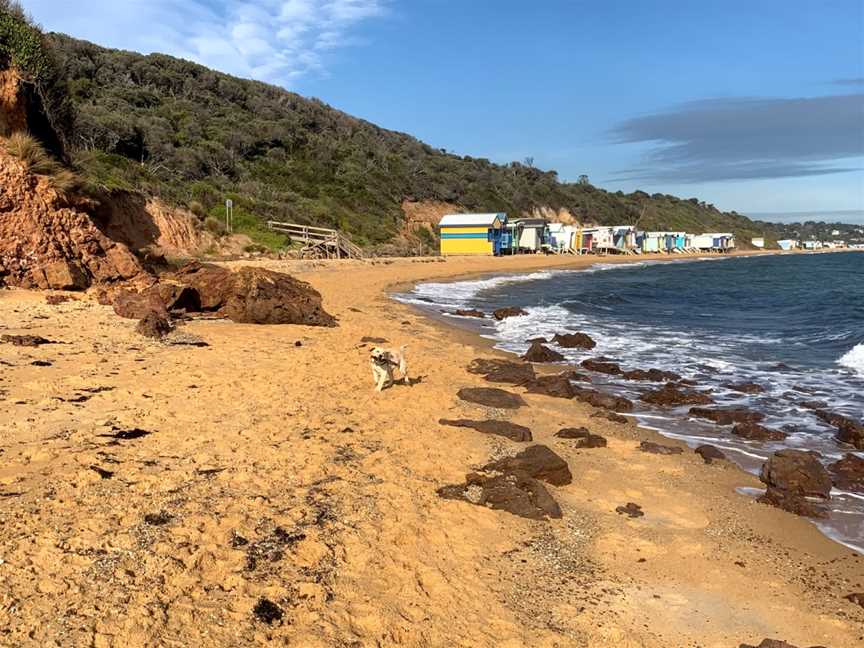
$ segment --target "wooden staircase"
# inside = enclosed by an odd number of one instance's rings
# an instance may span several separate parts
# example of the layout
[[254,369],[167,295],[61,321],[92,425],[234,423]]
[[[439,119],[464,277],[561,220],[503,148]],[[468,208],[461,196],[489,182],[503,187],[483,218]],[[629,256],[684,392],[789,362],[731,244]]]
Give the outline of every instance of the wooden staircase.
[[302,258],[353,259],[360,259],[364,256],[361,248],[355,244],[343,233],[338,230],[276,221],[267,221],[268,229],[287,235],[294,241],[304,244],[301,253]]

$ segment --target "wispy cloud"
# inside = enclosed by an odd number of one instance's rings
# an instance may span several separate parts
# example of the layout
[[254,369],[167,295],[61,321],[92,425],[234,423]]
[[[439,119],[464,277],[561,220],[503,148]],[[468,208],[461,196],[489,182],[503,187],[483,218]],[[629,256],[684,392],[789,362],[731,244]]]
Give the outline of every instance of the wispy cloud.
[[747,98],[707,100],[683,104],[665,112],[637,117],[624,121],[612,129],[610,136],[616,143],[649,143],[652,147],[642,160],[640,168],[622,170],[619,178],[680,182],[696,182],[822,175],[857,170],[847,162],[864,156],[864,93],[808,98],[769,99]]
[[388,14],[390,0],[166,0],[75,0],[27,0],[27,9],[47,28],[90,40],[103,45],[148,53],[161,52],[192,60],[229,73],[290,86],[299,79],[310,74],[326,75],[328,61],[335,49],[362,44],[363,40],[357,35],[363,23]]

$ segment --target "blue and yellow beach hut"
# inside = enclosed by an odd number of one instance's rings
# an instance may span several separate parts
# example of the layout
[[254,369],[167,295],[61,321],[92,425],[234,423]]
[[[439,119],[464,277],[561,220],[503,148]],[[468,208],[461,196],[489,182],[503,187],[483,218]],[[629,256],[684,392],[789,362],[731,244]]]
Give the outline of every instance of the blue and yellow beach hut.
[[439,224],[440,232],[440,250],[442,255],[479,255],[496,256],[501,254],[503,236],[507,218],[506,213],[490,213],[488,214],[453,214],[443,216]]

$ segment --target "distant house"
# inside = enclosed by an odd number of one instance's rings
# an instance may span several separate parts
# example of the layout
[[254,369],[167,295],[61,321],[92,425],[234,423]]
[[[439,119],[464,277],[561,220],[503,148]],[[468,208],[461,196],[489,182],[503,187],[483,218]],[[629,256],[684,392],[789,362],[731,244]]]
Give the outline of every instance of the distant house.
[[759,248],[761,249],[765,247],[765,239],[762,237],[756,237],[758,238],[753,238],[752,237],[751,242],[754,247]]
[[439,223],[440,233],[440,250],[442,255],[477,255],[496,256],[501,254],[504,241],[504,235],[507,218],[506,213],[490,213],[486,214],[453,214],[443,216]]
[[798,241],[789,239],[790,240],[777,240],[778,247],[782,250],[787,251],[794,249],[797,245]]

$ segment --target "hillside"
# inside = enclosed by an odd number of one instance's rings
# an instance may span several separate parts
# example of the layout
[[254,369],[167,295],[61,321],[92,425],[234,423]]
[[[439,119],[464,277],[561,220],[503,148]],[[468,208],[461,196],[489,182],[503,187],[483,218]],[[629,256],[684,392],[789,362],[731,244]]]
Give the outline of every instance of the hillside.
[[382,243],[399,234],[404,222],[403,201],[442,201],[478,211],[505,211],[513,215],[539,210],[563,213],[585,223],[615,224],[636,222],[645,229],[734,230],[744,242],[763,227],[734,212],[723,212],[694,198],[685,200],[665,195],[611,193],[586,184],[560,182],[555,171],[542,171],[517,162],[500,166],[487,160],[454,155],[434,148],[406,134],[386,130],[314,100],[263,83],[238,79],[173,57],[111,50],[55,33],[49,36],[77,115],[74,129],[68,135],[75,164],[86,178],[102,188],[138,190],[192,210],[201,216],[221,217],[224,197],[233,197],[238,228],[273,245],[261,231],[263,219],[280,219],[343,228],[362,244]]

